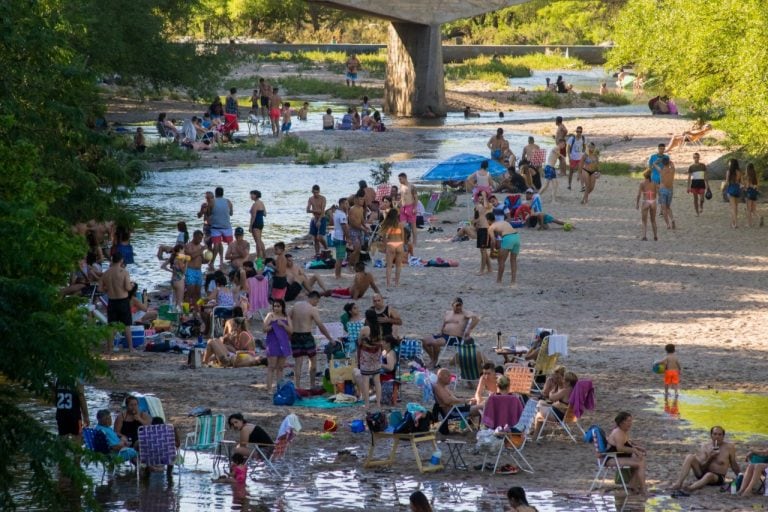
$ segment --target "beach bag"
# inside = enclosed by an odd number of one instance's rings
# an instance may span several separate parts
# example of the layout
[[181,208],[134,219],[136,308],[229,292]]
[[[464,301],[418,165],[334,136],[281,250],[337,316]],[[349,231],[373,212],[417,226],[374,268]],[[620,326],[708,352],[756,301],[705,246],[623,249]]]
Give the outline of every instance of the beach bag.
[[479,452],[484,454],[497,455],[501,444],[503,443],[503,437],[496,436],[493,429],[483,429],[478,432],[476,437],[477,441],[477,447]]
[[409,412],[406,412],[401,422],[394,428],[394,433],[399,434],[409,434],[415,432],[416,426],[413,415]]
[[711,200],[713,196],[713,195],[710,189],[708,188],[707,188],[705,193],[705,197],[707,200]]
[[387,419],[385,415],[381,412],[371,412],[366,415],[366,423],[370,432],[383,432],[387,427]]
[[273,405],[289,406],[294,404],[296,400],[300,400],[301,398],[297,392],[294,383],[290,380],[284,379],[279,382],[273,398]]
[[201,321],[195,318],[193,318],[180,324],[177,330],[177,336],[186,339],[192,338],[196,338],[200,333]]

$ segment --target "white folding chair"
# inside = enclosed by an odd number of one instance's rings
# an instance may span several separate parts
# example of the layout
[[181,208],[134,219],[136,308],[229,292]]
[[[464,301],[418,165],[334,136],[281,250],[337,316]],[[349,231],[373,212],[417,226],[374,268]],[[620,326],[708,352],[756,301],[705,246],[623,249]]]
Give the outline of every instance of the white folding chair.
[[589,493],[596,489],[599,489],[603,482],[609,469],[615,469],[622,485],[625,494],[629,493],[627,487],[622,469],[630,468],[630,466],[623,464],[620,457],[618,457],[618,452],[607,452],[607,443],[604,432],[597,425],[589,428],[589,434],[595,449],[597,465],[597,472],[587,493]]

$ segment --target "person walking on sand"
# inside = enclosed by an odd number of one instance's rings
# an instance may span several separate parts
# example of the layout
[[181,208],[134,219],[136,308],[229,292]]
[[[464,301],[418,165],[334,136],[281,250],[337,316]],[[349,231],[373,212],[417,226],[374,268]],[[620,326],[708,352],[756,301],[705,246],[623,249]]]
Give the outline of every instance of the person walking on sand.
[[671,206],[673,198],[673,189],[675,172],[675,168],[668,155],[664,155],[661,159],[663,166],[661,169],[661,184],[659,190],[660,201],[662,209],[662,213],[668,229],[676,229],[676,226]]
[[498,255],[498,262],[497,283],[501,285],[504,272],[504,268],[508,256],[510,261],[510,284],[514,286],[516,282],[517,264],[517,258],[520,251],[520,239],[517,230],[505,221],[495,221],[494,213],[490,212],[485,216],[491,224],[488,229],[490,238],[494,239],[499,248]]
[[707,169],[706,165],[700,162],[700,157],[699,153],[694,153],[693,156],[694,163],[689,167],[688,172],[687,187],[688,193],[692,194],[696,216],[703,212],[703,207],[706,191],[710,189],[707,176]]
[[[566,141],[569,132],[566,126],[564,125],[562,116],[557,116],[555,120],[556,130],[554,138],[556,143],[561,140]],[[566,176],[567,152],[567,144],[565,144],[561,147],[557,146],[560,151],[559,168],[559,176]]]
[[657,232],[656,216],[657,192],[657,185],[651,181],[651,170],[647,168],[643,175],[643,180],[639,186],[636,201],[636,208],[641,211],[642,229],[642,236],[641,240],[647,241],[647,228],[649,217],[652,227],[654,241],[658,241]]
[[665,346],[666,357],[660,361],[660,364],[664,365],[665,369],[664,374],[664,383],[665,385],[664,392],[665,400],[668,396],[670,386],[674,389],[674,395],[677,400],[679,393],[679,388],[681,369],[679,361],[676,354],[676,349],[675,345],[670,343]]
[[587,147],[587,151],[580,162],[581,179],[584,188],[583,192],[584,192],[581,204],[587,205],[589,201],[589,196],[593,191],[599,176],[598,172],[599,164],[599,153],[593,141]]
[[575,134],[571,134],[566,140],[566,153],[569,159],[568,190],[571,190],[572,184],[572,179],[575,172],[577,175],[577,181],[581,182],[580,172],[579,172],[581,161],[586,150],[586,141],[583,135],[583,130],[581,126],[577,126]]
[[731,227],[735,229],[738,228],[738,211],[741,194],[741,189],[742,175],[737,158],[731,158],[728,163],[728,167],[725,178],[726,186],[726,193],[730,203],[730,207]]
[[326,198],[320,194],[320,187],[316,183],[312,188],[312,195],[309,197],[306,208],[306,212],[312,215],[309,228],[309,233],[313,240],[316,257],[320,255],[320,247],[327,251],[326,233],[327,229],[327,219],[325,215],[326,203]]
[[[756,208],[756,202],[759,195],[758,180],[754,164],[750,162],[747,164],[745,174],[743,178],[743,188],[746,201],[746,210],[749,228],[754,226],[754,219],[757,215]],[[762,226],[762,217],[759,224]]]
[[565,147],[565,141],[562,139],[558,139],[555,147],[550,149],[544,166],[544,171],[545,185],[539,193],[543,198],[544,192],[552,185],[552,202],[555,203],[557,198],[558,184],[558,172],[556,166],[562,167],[563,157],[561,153]]
[[347,69],[346,74],[346,85],[354,87],[356,84],[358,72],[361,68],[360,62],[354,53],[350,55],[345,64]]

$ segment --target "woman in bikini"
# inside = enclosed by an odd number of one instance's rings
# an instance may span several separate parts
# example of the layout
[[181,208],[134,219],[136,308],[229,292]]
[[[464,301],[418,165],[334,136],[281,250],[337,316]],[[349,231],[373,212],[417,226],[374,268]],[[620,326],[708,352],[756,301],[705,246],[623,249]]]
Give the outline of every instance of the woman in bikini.
[[395,208],[391,208],[387,214],[379,229],[382,237],[386,244],[386,279],[387,287],[390,287],[391,275],[392,266],[395,266],[395,287],[399,286],[399,282],[404,251],[404,243],[405,241],[404,230],[399,220],[399,213]]
[[381,382],[380,377],[382,364],[381,363],[382,348],[381,343],[383,336],[381,326],[378,321],[378,317],[374,309],[368,309],[365,313],[365,324],[360,333],[358,353],[358,368],[361,376],[358,388],[361,390],[362,398],[366,410],[369,406],[370,386],[370,379],[373,378],[377,409],[381,408]]
[[641,240],[647,241],[647,226],[649,218],[652,226],[654,241],[658,240],[657,235],[656,212],[656,205],[657,185],[651,181],[651,170],[647,168],[643,175],[643,180],[639,187],[636,202],[636,208],[641,210],[642,228],[642,236]]
[[184,255],[184,245],[178,244],[174,247],[169,259],[160,267],[163,269],[172,273],[171,282],[172,289],[174,294],[175,304],[178,310],[181,311],[184,300],[185,282],[185,276],[187,264],[191,257]]
[[731,209],[730,213],[731,221],[731,227],[735,229],[738,228],[738,210],[741,194],[741,189],[742,175],[737,158],[733,158],[729,160],[728,167],[725,178],[726,184],[726,192],[729,199]]
[[628,483],[630,488],[643,495],[647,494],[645,479],[646,464],[645,459],[645,449],[631,443],[629,437],[628,433],[632,425],[632,415],[626,412],[620,412],[615,419],[616,426],[607,438],[607,452],[617,452],[618,457],[622,458],[621,464],[631,468],[631,479]]
[[594,190],[597,178],[599,177],[598,169],[599,163],[599,153],[594,143],[589,143],[587,150],[580,162],[580,169],[583,185],[584,183],[584,195],[581,204],[588,204],[589,197],[590,193]]
[[746,200],[746,208],[748,223],[748,227],[753,227],[754,222],[753,222],[756,215],[756,202],[759,194],[757,174],[753,163],[748,163],[746,167],[746,172],[743,179],[743,187]]

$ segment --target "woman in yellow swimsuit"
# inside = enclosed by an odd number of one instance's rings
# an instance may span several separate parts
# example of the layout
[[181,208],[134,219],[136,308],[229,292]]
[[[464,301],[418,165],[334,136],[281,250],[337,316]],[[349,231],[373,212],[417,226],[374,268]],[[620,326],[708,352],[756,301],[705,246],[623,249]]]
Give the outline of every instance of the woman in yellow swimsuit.
[[388,288],[390,285],[391,275],[391,271],[393,264],[395,267],[395,288],[399,285],[400,274],[404,252],[404,230],[402,225],[399,220],[399,213],[396,208],[391,208],[387,214],[380,227],[380,232],[383,239],[386,243],[386,283]]
[[[642,240],[647,242],[647,227],[649,216],[651,223],[655,242],[657,239],[656,208],[657,185],[651,181],[651,170],[647,168],[643,175],[643,180],[639,187],[636,202],[636,208],[641,210],[642,228]],[[641,206],[641,198],[642,200],[642,209]]]

